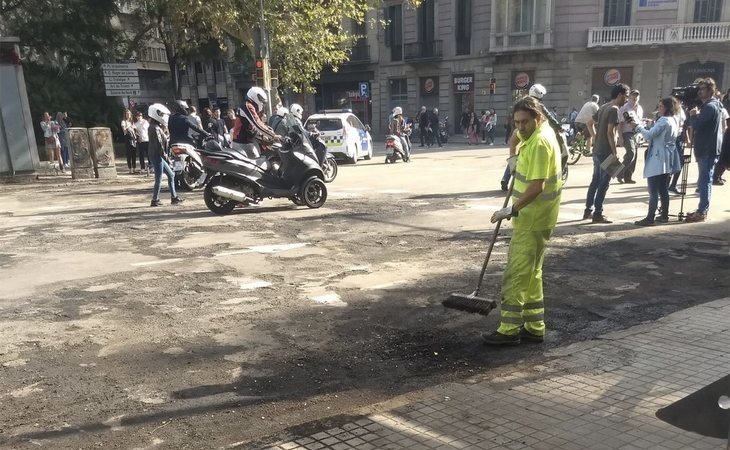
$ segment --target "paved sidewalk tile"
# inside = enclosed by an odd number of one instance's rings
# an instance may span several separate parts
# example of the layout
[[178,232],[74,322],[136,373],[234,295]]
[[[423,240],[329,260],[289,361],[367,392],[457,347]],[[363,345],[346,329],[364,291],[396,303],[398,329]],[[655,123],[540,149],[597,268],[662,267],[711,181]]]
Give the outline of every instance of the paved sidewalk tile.
[[730,360],[727,344],[730,340],[730,297],[678,312],[655,322],[607,334],[590,343],[581,343],[548,352],[554,356],[543,376],[536,379],[513,377],[496,378],[476,383],[455,383],[438,386],[424,392],[423,400],[394,409],[361,417],[357,421],[284,442],[275,438],[263,447],[281,450],[297,448],[361,449],[559,449],[564,450],[607,449],[691,449],[698,450],[724,448],[726,441],[702,436],[673,427],[655,418],[656,411],[726,375]]

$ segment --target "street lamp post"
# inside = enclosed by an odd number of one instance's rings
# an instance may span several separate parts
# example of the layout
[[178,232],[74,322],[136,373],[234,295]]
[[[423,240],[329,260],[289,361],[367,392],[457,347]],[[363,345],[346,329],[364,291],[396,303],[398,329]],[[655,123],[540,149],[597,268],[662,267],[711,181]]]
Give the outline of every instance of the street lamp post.
[[[264,13],[263,0],[259,0],[260,20],[260,47],[259,52],[260,58],[266,60],[264,67],[269,68],[270,66],[268,59],[269,59],[269,48],[265,28],[265,18]],[[266,91],[268,99],[267,106],[267,114],[270,118],[272,114],[272,106],[271,87],[270,82],[264,82],[264,90]],[[269,75],[265,73],[264,80],[270,80]]]

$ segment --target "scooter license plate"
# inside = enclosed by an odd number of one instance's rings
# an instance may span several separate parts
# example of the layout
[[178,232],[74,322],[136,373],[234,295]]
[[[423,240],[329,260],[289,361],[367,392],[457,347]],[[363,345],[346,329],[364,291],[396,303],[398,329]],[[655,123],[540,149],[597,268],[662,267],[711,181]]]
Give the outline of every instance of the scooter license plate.
[[174,168],[173,170],[177,172],[180,171],[181,171],[185,168],[184,167],[183,161],[177,160],[175,161],[174,162]]

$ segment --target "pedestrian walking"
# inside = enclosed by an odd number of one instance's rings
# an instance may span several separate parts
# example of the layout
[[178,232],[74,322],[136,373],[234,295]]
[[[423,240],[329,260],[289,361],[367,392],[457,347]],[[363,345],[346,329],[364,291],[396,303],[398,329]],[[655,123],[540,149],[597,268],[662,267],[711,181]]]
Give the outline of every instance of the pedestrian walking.
[[489,119],[487,131],[487,136],[489,141],[488,145],[493,146],[495,142],[495,136],[498,119],[497,113],[495,109],[492,109],[487,112],[489,112],[488,119]]
[[468,139],[468,131],[469,121],[471,113],[469,108],[465,107],[463,110],[459,124],[460,124],[461,130],[464,134],[466,139]]
[[152,199],[150,206],[153,207],[161,206],[162,203],[159,198],[161,187],[161,180],[163,171],[167,178],[171,199],[171,203],[174,205],[182,203],[182,199],[178,197],[175,188],[175,175],[169,164],[168,150],[169,146],[169,139],[165,131],[170,117],[170,112],[168,108],[160,104],[154,104],[149,107],[148,114],[150,118],[149,137],[149,146],[148,150],[150,163],[153,167],[154,171],[154,183]]
[[668,191],[678,195],[677,184],[681,174],[684,157],[684,149],[688,125],[687,117],[685,113],[683,105],[680,102],[677,114],[674,116],[679,128],[677,140],[675,142],[675,149],[679,160],[681,164],[680,169],[672,174],[670,178],[670,183],[668,189]]
[[65,172],[63,161],[61,154],[61,146],[58,134],[60,127],[58,123],[52,119],[48,112],[44,112],[42,118],[40,125],[43,132],[45,143],[47,160],[54,164],[53,161],[57,161],[61,172]]
[[58,135],[60,147],[61,158],[63,165],[66,169],[70,167],[69,153],[68,126],[64,116],[67,115],[63,112],[57,112],[56,117],[56,122],[59,128]]
[[137,138],[132,118],[132,114],[129,109],[125,109],[121,126],[125,147],[128,169],[130,174],[136,172],[136,154]]
[[478,137],[479,129],[479,122],[475,113],[471,112],[468,117],[467,122],[467,128],[466,128],[468,139],[468,145],[477,145],[479,141]]
[[511,205],[494,213],[490,222],[513,218],[513,232],[509,247],[508,258],[502,281],[500,325],[494,333],[481,335],[486,344],[499,346],[520,344],[522,340],[533,342],[543,342],[546,330],[544,318],[544,301],[542,279],[542,269],[546,247],[557,222],[562,184],[560,147],[553,131],[541,112],[542,108],[537,99],[528,96],[519,100],[513,107],[514,122],[517,129],[516,138],[519,142],[519,156],[510,156],[510,166],[514,168],[514,185]]
[[435,134],[437,144],[440,148],[443,147],[441,137],[441,127],[438,108],[434,108],[429,116],[430,122],[430,127],[434,136]]
[[135,113],[135,119],[134,126],[137,138],[137,152],[140,164],[140,170],[145,171],[149,174],[149,158],[148,154],[149,138],[149,122],[144,117],[140,110]]
[[676,143],[680,130],[679,125],[675,116],[680,108],[679,102],[673,97],[668,97],[660,100],[657,109],[659,118],[649,129],[645,128],[641,122],[641,116],[628,112],[628,118],[623,122],[633,128],[633,132],[641,134],[649,143],[645,158],[643,175],[647,180],[649,196],[649,203],[647,217],[634,223],[639,226],[649,226],[654,225],[658,202],[661,201],[661,215],[656,221],[663,223],[668,223],[669,201],[668,189],[670,174],[681,171],[681,161],[676,151]]
[[[416,117],[416,124],[418,125],[420,140],[420,146],[418,147],[423,147],[427,144],[428,140],[429,117],[429,114],[427,110],[426,106],[421,106],[420,110]],[[432,140],[430,145],[429,143],[429,148],[432,143]]]
[[721,186],[725,184],[726,180],[722,177],[727,169],[730,168],[730,110],[727,108],[730,107],[730,101],[727,94],[726,94],[722,101],[723,106],[722,113],[722,120],[723,136],[720,155],[714,169],[713,180],[712,184],[715,186]]
[[640,97],[640,92],[635,89],[630,92],[628,101],[619,109],[620,132],[618,145],[624,147],[625,153],[623,160],[624,170],[616,177],[619,183],[635,184],[636,183],[633,179],[633,174],[635,170],[637,158],[637,141],[634,130],[634,124],[627,123],[624,118],[626,113],[630,113],[640,121],[643,117],[643,109],[639,103]]
[[586,204],[583,217],[584,221],[591,218],[593,223],[612,223],[603,213],[603,205],[611,177],[600,165],[610,156],[617,157],[617,138],[619,119],[619,110],[626,102],[629,92],[629,86],[619,83],[611,90],[611,102],[604,104],[593,117],[593,121],[597,124],[596,129],[596,140],[593,153],[593,176],[587,193]]
[[715,165],[721,152],[722,138],[722,105],[715,97],[716,85],[713,78],[704,78],[698,82],[698,99],[703,102],[701,108],[692,108],[689,113],[694,119],[692,125],[693,133],[694,151],[699,170],[698,187],[700,199],[697,210],[688,214],[685,222],[705,222],[709,210],[712,187],[713,174]]
[[489,123],[489,117],[488,110],[482,110],[480,116],[479,120],[482,137],[481,135],[481,139],[482,143],[487,143],[487,126]]

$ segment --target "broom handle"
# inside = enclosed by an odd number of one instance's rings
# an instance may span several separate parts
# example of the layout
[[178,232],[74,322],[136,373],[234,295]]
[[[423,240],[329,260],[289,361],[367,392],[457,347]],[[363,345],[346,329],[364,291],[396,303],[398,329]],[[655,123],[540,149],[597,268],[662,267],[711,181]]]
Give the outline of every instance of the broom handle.
[[[491,254],[497,238],[502,222],[501,218],[497,223],[484,261],[478,281],[478,283],[473,295],[478,297],[481,288]],[[507,194],[504,201],[502,208],[506,208],[509,203],[510,199],[512,195],[514,183],[514,174],[512,174]]]

